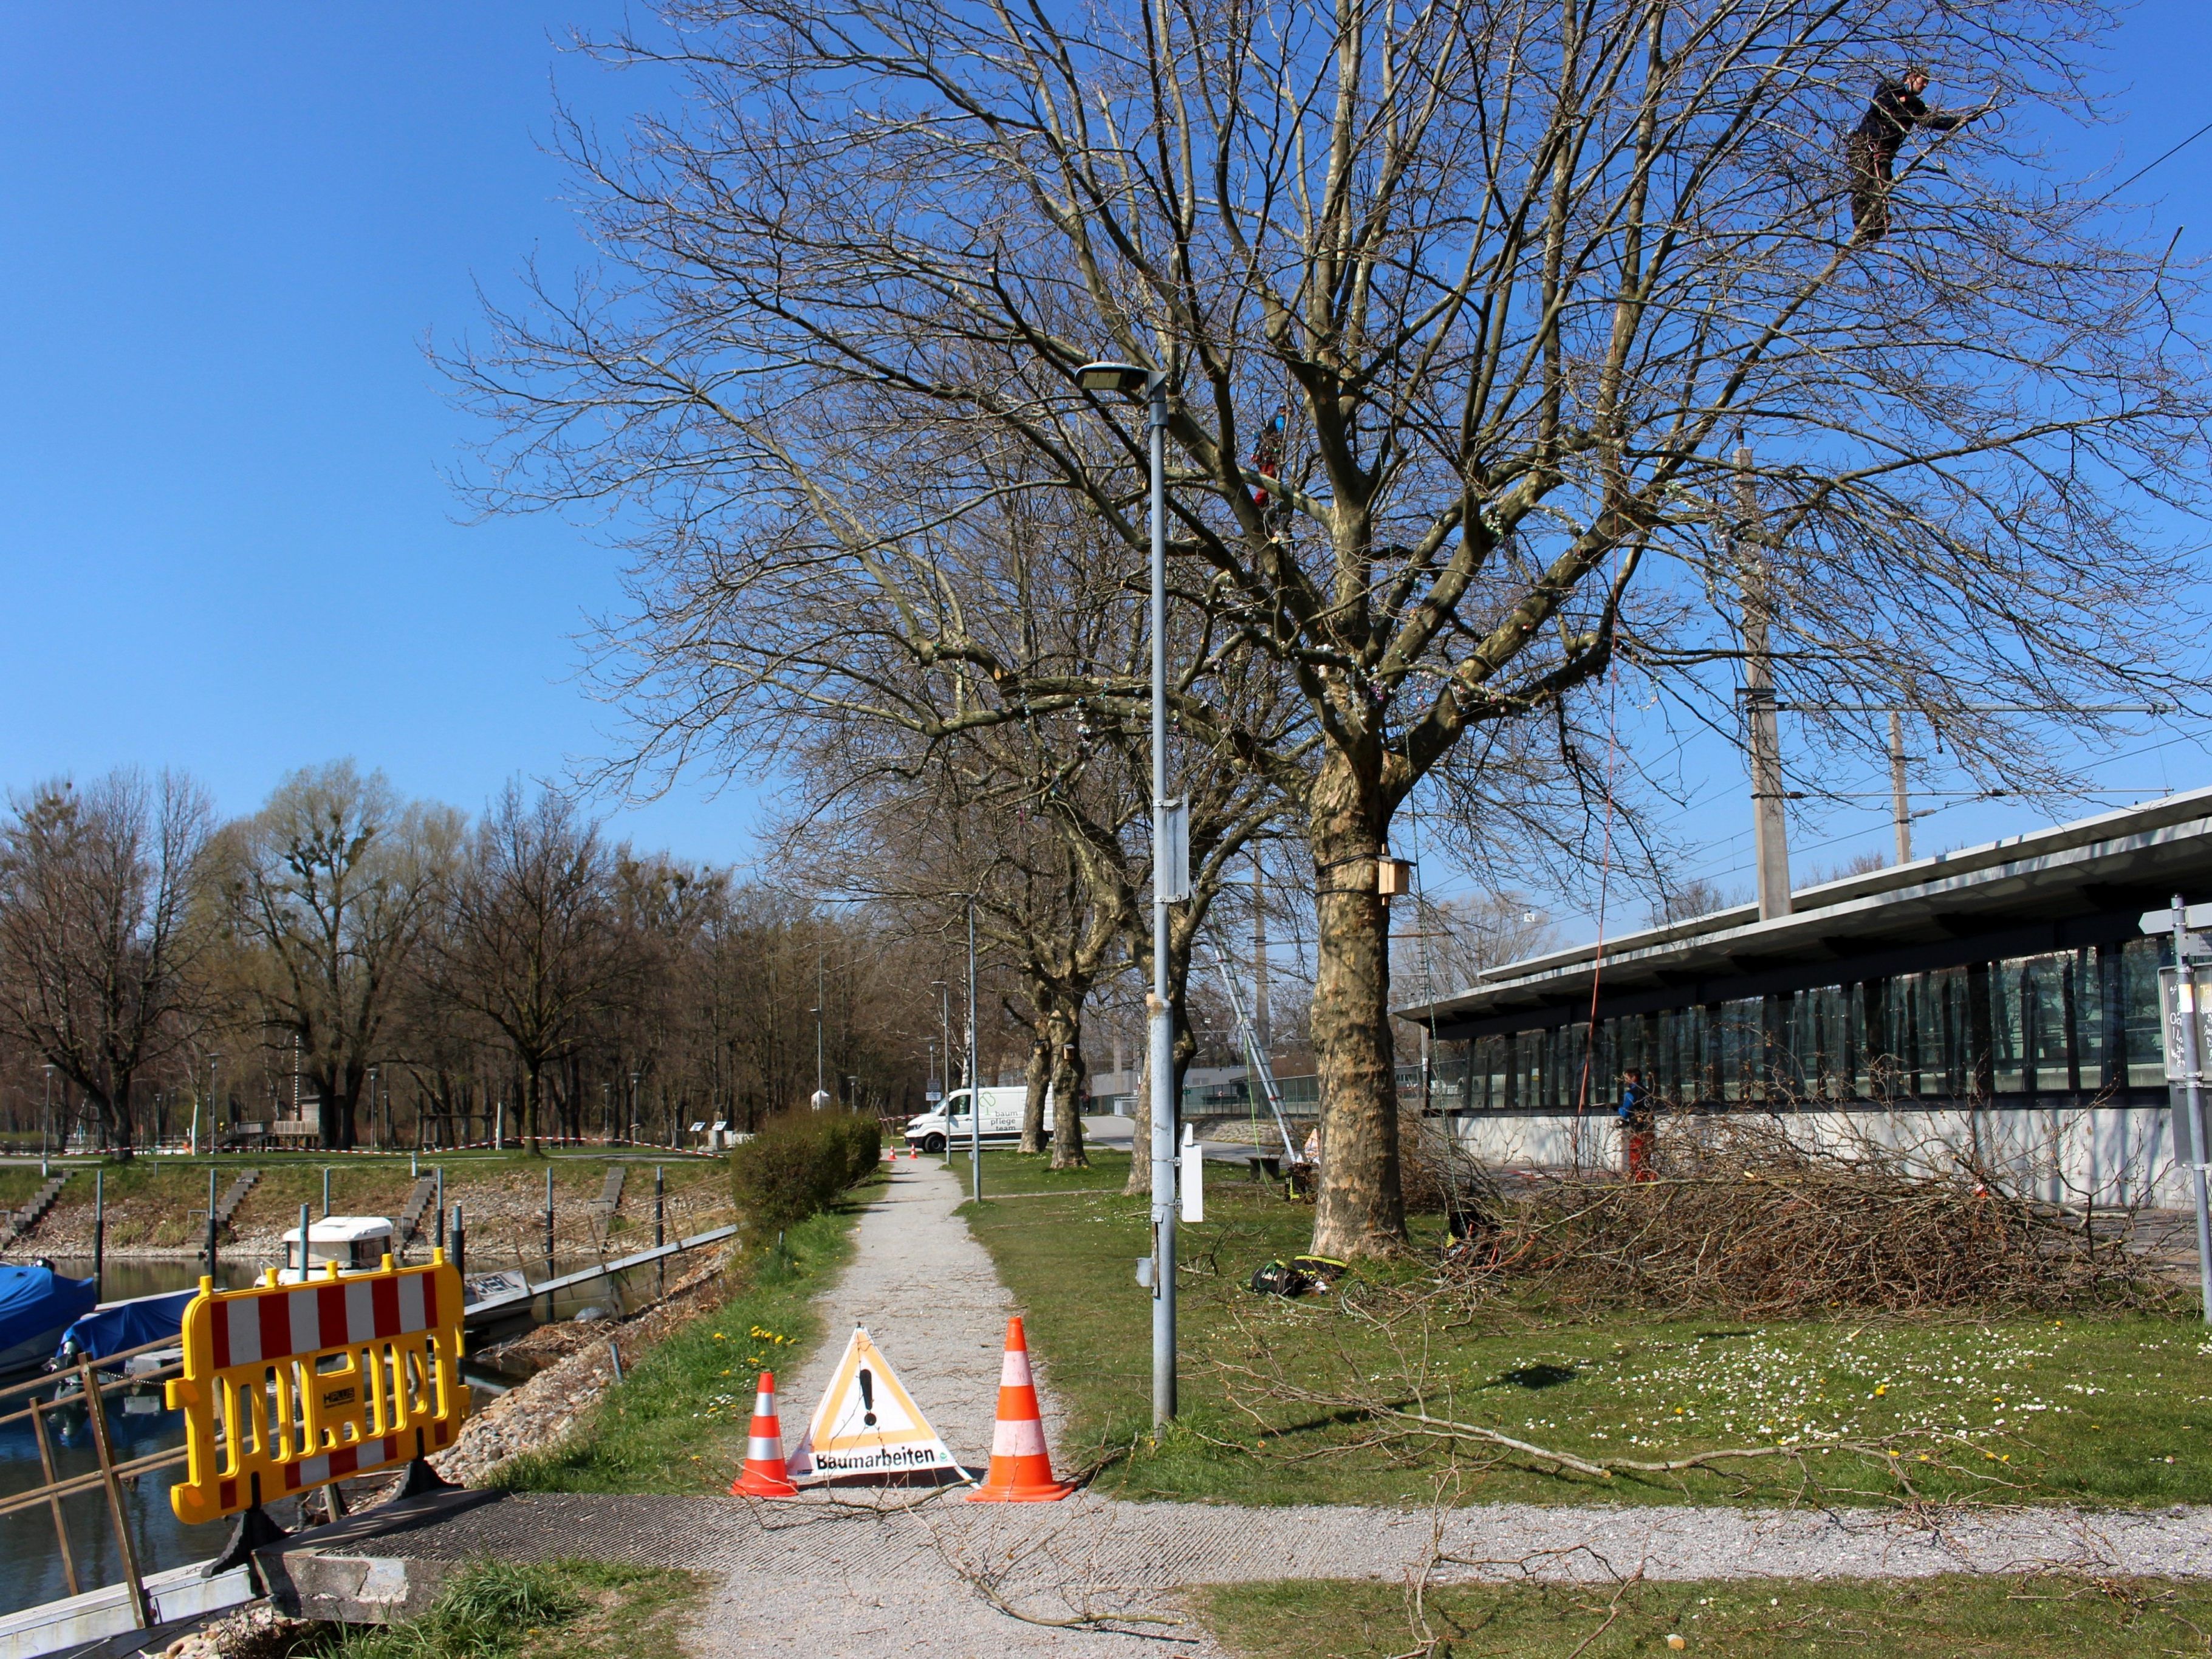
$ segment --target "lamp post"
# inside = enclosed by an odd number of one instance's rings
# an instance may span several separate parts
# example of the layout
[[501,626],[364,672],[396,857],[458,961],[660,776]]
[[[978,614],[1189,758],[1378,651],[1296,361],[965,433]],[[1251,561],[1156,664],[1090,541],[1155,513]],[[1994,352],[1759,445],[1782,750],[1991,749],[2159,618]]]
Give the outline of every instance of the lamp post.
[[[970,894],[967,900],[967,974],[968,1018],[966,1064],[971,1129],[971,1167],[973,1198],[979,1203],[982,1197],[980,1129],[981,1117],[981,1091],[977,1066],[978,1023],[976,1013],[976,978],[975,897]],[[949,1149],[951,1121],[947,1121],[947,1141]]]
[[831,1103],[825,1089],[824,1033],[823,1023],[824,987],[823,952],[817,948],[817,992],[816,1006],[810,1011],[814,1015],[817,1037],[817,1086],[810,1103],[811,1108],[817,1112]]
[[938,1100],[933,1103],[947,1111],[946,1131],[944,1144],[945,1165],[949,1166],[950,1152],[950,1129],[949,1101],[954,1087],[953,1077],[955,1064],[950,1040],[949,1003],[949,981],[940,980],[931,982],[940,992],[941,1048],[945,1074]]
[[1172,1419],[1176,1412],[1176,1153],[1177,1106],[1174,1091],[1169,976],[1170,902],[1184,895],[1181,836],[1185,822],[1168,796],[1166,747],[1165,593],[1165,441],[1167,400],[1165,374],[1133,363],[1102,361],[1084,364],[1076,373],[1077,384],[1088,394],[1117,393],[1146,400],[1148,414],[1150,489],[1150,602],[1153,834],[1153,987],[1147,1001],[1152,1110],[1151,1129],[1153,1331],[1153,1417],[1156,1428]]
[[219,1127],[220,1103],[217,1080],[221,1054],[211,1053],[210,1056],[210,1073],[209,1113],[210,1135],[210,1154],[211,1161],[219,1155],[220,1145]]
[[52,1136],[52,1081],[54,1067],[50,1062],[43,1066],[45,1081],[41,1131],[41,1179],[47,1177],[50,1154],[49,1146]]

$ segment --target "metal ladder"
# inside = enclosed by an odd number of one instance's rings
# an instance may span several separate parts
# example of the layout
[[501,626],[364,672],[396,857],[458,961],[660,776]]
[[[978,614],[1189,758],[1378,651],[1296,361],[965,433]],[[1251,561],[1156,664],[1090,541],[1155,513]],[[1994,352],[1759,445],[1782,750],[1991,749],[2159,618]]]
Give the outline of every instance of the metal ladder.
[[1248,1057],[1248,1066],[1263,1086],[1269,1109],[1281,1135],[1286,1158],[1295,1164],[1299,1156],[1282,1109],[1279,1090],[1268,1058],[1262,1050],[1251,1027],[1229,957],[1209,933],[1206,941],[1232,1010]]

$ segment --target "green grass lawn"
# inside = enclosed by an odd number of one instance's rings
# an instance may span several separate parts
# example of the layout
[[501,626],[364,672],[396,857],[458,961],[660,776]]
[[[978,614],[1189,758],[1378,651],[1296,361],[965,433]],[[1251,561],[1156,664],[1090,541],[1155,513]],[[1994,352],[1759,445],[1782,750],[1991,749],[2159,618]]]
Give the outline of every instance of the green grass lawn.
[[2204,1653],[2212,1621],[2212,1583],[2176,1581],[1949,1576],[1905,1582],[1783,1581],[1430,1588],[1416,1604],[1402,1585],[1313,1581],[1211,1589],[1195,1598],[1200,1615],[1231,1653],[1256,1659],[1617,1659],[1618,1656],[1712,1653],[1735,1659],[1800,1659],[1822,1652],[1867,1659],[2081,1659],[2091,1655]]
[[[2131,1504],[2212,1501],[2212,1342],[2197,1319],[2144,1314],[1739,1323],[1722,1316],[1553,1315],[1540,1307],[1496,1306],[1377,1320],[1378,1297],[1262,1298],[1244,1287],[1255,1267],[1304,1249],[1312,1212],[1235,1176],[1210,1183],[1207,1223],[1181,1230],[1181,1420],[1156,1442],[1150,1428],[1149,1298],[1133,1277],[1148,1232],[1144,1200],[1119,1196],[1127,1159],[1102,1156],[1093,1170],[1053,1176],[1040,1160],[986,1153],[986,1203],[964,1212],[1024,1307],[1031,1348],[1074,1417],[1060,1463],[1075,1468],[1112,1456],[1098,1484],[1127,1497],[1209,1498],[1239,1502],[1426,1502],[1441,1489],[1459,1501],[1620,1502],[1958,1499]],[[1713,1472],[1598,1480],[1462,1439],[1372,1443],[1372,1425],[1330,1406],[1262,1397],[1241,1369],[1335,1401],[1364,1395],[1411,1403],[1416,1377],[1427,1413],[1588,1458],[1663,1459],[1721,1447],[1789,1445],[1790,1455]],[[1427,1269],[1416,1255],[1360,1270],[1369,1282],[1418,1290]],[[1881,1446],[1879,1454],[1843,1449],[1844,1440]]]
[[[1024,1156],[1008,1151],[986,1150],[981,1157],[986,1203],[996,1197],[1056,1192],[1121,1192],[1128,1177],[1129,1157],[1126,1152],[1089,1148],[1090,1166],[1056,1171],[1050,1168],[1048,1155]],[[924,1154],[922,1163],[944,1163],[958,1179],[963,1191],[972,1191],[972,1163],[966,1152],[957,1150],[948,1157],[933,1158]]]
[[[679,1328],[635,1364],[577,1431],[555,1447],[521,1455],[502,1467],[493,1483],[510,1489],[593,1492],[691,1492],[726,1490],[742,1461],[760,1370],[773,1370],[785,1388],[822,1333],[812,1300],[851,1256],[853,1229],[866,1204],[884,1188],[878,1176],[855,1190],[847,1202],[789,1231],[781,1253],[771,1246],[732,1269],[729,1297],[718,1307]],[[787,1418],[787,1444],[795,1442],[799,1427]]]
[[681,1626],[707,1588],[703,1577],[678,1571],[580,1560],[541,1563],[474,1562],[460,1569],[422,1619],[395,1626],[332,1627],[314,1651],[337,1659],[502,1659],[508,1655],[539,1659],[684,1659]]

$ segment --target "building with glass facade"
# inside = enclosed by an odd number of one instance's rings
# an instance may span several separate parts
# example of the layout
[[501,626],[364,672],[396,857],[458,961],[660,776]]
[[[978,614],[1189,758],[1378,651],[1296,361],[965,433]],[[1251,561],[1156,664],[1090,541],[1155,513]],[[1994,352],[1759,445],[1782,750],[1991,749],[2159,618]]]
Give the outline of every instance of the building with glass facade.
[[1754,905],[1736,908],[1504,965],[1453,994],[1400,1012],[1435,1033],[1434,1107],[1474,1116],[1609,1116],[1625,1071],[1636,1066],[1671,1109],[1943,1110],[2165,1113],[2157,978],[2171,945],[2137,926],[2142,912],[2212,896],[2212,791],[2208,789],[1796,891],[1789,915],[1761,921]]

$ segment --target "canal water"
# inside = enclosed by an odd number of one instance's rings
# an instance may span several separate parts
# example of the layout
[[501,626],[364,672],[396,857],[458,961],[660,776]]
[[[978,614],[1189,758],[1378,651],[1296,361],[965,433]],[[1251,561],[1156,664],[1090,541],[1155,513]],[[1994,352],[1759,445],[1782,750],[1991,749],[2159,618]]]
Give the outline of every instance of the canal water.
[[[215,1556],[228,1536],[231,1521],[191,1527],[177,1521],[169,1504],[168,1487],[184,1476],[182,1465],[125,1483],[124,1504],[142,1573],[151,1573]],[[0,1517],[0,1614],[59,1598],[69,1594],[52,1510],[40,1505]],[[80,1589],[121,1583],[124,1571],[103,1490],[97,1486],[61,1500]],[[106,1401],[111,1442],[118,1462],[183,1444],[183,1414],[163,1409],[157,1384],[141,1395],[110,1394]],[[556,1299],[552,1317],[568,1320],[589,1306],[617,1315],[654,1297],[658,1275],[650,1266],[564,1291]],[[200,1273],[197,1261],[107,1261],[100,1291],[106,1301],[196,1287]],[[48,1412],[44,1419],[59,1477],[98,1469],[87,1410],[80,1404]],[[0,1498],[34,1488],[45,1481],[36,1442],[27,1420],[0,1427]],[[469,1363],[463,1372],[480,1403],[514,1380]],[[256,1263],[222,1261],[218,1279],[228,1289],[258,1277]],[[489,1334],[491,1338],[516,1334],[548,1314],[542,1297],[530,1314]],[[53,1258],[57,1270],[76,1279],[91,1276],[91,1260]],[[298,1503],[270,1504],[271,1516],[287,1529],[297,1523]],[[0,1414],[21,1409],[27,1401],[20,1392],[0,1401]],[[556,1264],[559,1274],[591,1266],[587,1257]]]

